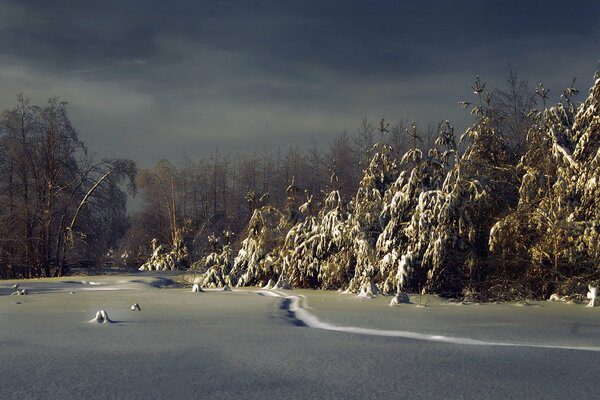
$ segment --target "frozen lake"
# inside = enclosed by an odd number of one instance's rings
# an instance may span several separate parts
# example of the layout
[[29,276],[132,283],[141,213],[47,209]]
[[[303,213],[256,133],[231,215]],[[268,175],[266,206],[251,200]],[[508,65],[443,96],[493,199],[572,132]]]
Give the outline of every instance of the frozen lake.
[[[10,296],[12,282],[0,282],[0,399],[44,398],[221,399],[343,398],[352,399],[543,398],[547,399],[596,398],[600,390],[597,374],[600,354],[600,308],[589,309],[577,304],[533,302],[529,305],[507,304],[458,305],[438,298],[412,297],[413,304],[389,307],[390,296],[362,300],[352,295],[304,290],[268,292],[257,289],[192,293],[190,288],[162,287],[170,283],[158,273],[93,277],[69,277],[61,279],[19,282],[30,294],[26,296]],[[100,308],[106,311],[113,323],[101,324],[89,322]],[[133,303],[138,303],[142,311],[130,311]],[[426,308],[417,304],[429,301]]]

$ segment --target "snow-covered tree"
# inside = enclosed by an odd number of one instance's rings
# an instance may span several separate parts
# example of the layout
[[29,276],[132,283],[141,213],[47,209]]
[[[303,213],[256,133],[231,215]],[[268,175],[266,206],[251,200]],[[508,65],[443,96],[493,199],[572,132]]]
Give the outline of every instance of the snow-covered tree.
[[506,151],[506,141],[493,117],[490,94],[485,90],[485,85],[478,78],[473,88],[478,97],[478,104],[462,103],[477,117],[477,122],[467,130],[461,139],[465,148],[460,158],[452,129],[448,122],[440,124],[435,145],[425,157],[413,147],[403,158],[404,162],[413,161],[413,168],[404,172],[399,178],[389,207],[392,217],[379,241],[382,256],[383,286],[386,291],[405,289],[424,290],[451,296],[462,296],[480,290],[479,283],[485,271],[488,237],[490,229],[497,217],[517,199],[514,187],[510,153]]
[[227,229],[224,233],[224,243],[221,243],[221,240],[213,234],[209,235],[208,240],[211,247],[211,252],[203,261],[205,271],[202,283],[202,287],[222,287],[232,285],[230,274],[233,267],[234,256],[231,246],[231,240],[233,233]]
[[[576,105],[571,98],[578,93],[573,84],[564,91],[559,104],[542,110],[534,115],[535,122],[528,135],[528,149],[519,166],[524,172],[521,180],[519,204],[515,212],[496,224],[489,244],[495,253],[506,254],[508,236],[520,227],[525,234],[515,240],[529,260],[521,274],[521,278],[526,280],[534,293],[546,297],[551,293],[560,292],[564,295],[578,294],[583,297],[589,280],[599,279],[600,251],[600,187],[598,181],[600,174],[600,80],[596,79],[587,99],[580,105]],[[548,91],[541,84],[536,91],[546,105]]]
[[457,149],[453,128],[447,120],[438,125],[438,137],[435,142],[436,148],[430,149],[426,158],[416,146],[416,134],[412,131],[413,146],[402,158],[402,164],[405,168],[384,195],[384,209],[381,216],[385,223],[385,227],[377,241],[377,249],[381,278],[381,288],[385,292],[408,290],[417,291],[423,286],[427,271],[420,267],[431,227],[436,221],[432,210],[449,165],[454,162]]
[[[340,192],[334,188],[325,198],[323,206],[316,217],[308,215],[305,220],[291,228],[287,235],[281,253],[284,266],[284,273],[288,278],[291,284],[296,287],[319,287],[325,289],[339,288],[348,282],[349,278],[348,273],[352,267],[352,242],[349,235],[347,222],[348,214],[343,204]],[[308,204],[306,202],[299,210],[309,210]]]
[[263,285],[271,279],[275,280],[281,274],[281,265],[279,261],[279,249],[283,242],[288,228],[288,218],[275,208],[270,206],[265,206],[255,210],[248,224],[248,235],[242,242],[242,247],[235,258],[231,274],[231,282],[237,286],[258,285]]
[[[516,100],[516,109],[509,110],[506,101],[495,102],[478,77],[473,87],[479,101],[463,104],[476,118],[475,123],[461,136],[461,146],[457,145],[452,126],[446,121],[439,124],[435,144],[426,152],[422,147],[414,123],[406,132],[412,145],[398,162],[391,146],[378,144],[373,147],[371,160],[350,203],[344,205],[334,173],[331,189],[320,204],[310,194],[300,206],[301,191],[292,181],[287,190],[288,201],[285,215],[270,207],[256,209],[249,224],[249,230],[227,279],[239,286],[279,281],[298,287],[331,288],[346,287],[349,292],[371,295],[381,291],[405,298],[403,292],[425,291],[454,297],[506,299],[533,296],[548,298],[549,293],[575,291],[584,298],[587,284],[600,279],[600,79],[596,81],[586,101],[578,106],[572,100],[577,91],[572,85],[564,91],[561,104],[525,115]],[[549,92],[541,86],[536,90],[545,107]],[[528,129],[525,149],[518,148],[524,126]],[[379,127],[383,139],[387,125],[383,119]],[[228,270],[219,267],[223,282]],[[532,103],[528,100],[523,106],[529,111]],[[507,111],[513,118],[506,122]],[[525,95],[517,90],[513,96]]]
[[376,243],[385,226],[381,216],[384,209],[384,196],[389,187],[395,182],[398,175],[398,163],[393,157],[390,145],[375,144],[373,157],[365,171],[356,195],[350,205],[351,213],[348,223],[348,232],[353,241],[353,250],[355,262],[354,275],[349,283],[348,290],[352,292],[361,292],[375,294],[380,290],[375,286],[379,271],[376,255]]
[[189,256],[187,248],[183,242],[183,233],[182,229],[177,229],[171,249],[168,252],[163,245],[159,245],[158,241],[156,238],[152,240],[151,244],[152,248],[152,253],[150,257],[143,265],[139,267],[139,271],[166,270],[170,270],[187,269],[190,265],[189,260]]

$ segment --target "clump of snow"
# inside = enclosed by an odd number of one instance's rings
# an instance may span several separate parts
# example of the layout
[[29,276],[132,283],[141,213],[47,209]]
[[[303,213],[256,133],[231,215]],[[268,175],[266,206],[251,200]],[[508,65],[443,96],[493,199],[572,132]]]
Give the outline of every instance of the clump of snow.
[[203,292],[203,291],[199,284],[195,283],[194,283],[192,287],[192,292],[196,293]]
[[27,289],[20,289],[22,290],[18,290],[10,294],[13,295],[28,295],[28,293]]
[[134,311],[141,311],[141,309],[138,303],[134,303],[131,307],[131,310]]
[[358,293],[357,297],[362,298],[372,298],[379,294],[379,291],[377,287],[374,282],[370,281],[368,283],[362,286],[359,293]]
[[549,297],[548,301],[554,302],[555,301],[563,301],[565,300],[564,297],[561,296],[555,293]]
[[406,304],[410,303],[409,295],[403,292],[398,292],[392,299],[389,304],[390,306],[394,306],[402,304]]
[[274,283],[272,279],[269,279],[269,280],[266,285],[263,286],[262,289],[271,289],[274,285]]
[[19,287],[19,283],[14,283],[16,284],[12,285],[13,290],[14,289],[18,289]]
[[286,277],[282,274],[279,278],[277,282],[272,288],[272,289],[277,290],[283,289],[286,290],[291,290],[292,288],[288,281]]
[[593,287],[590,285],[588,286],[589,292],[587,293],[587,297],[590,301],[588,305],[585,307],[592,307],[599,306],[600,304],[600,300],[598,297],[598,287]]
[[88,322],[97,323],[108,323],[112,322],[108,316],[108,315],[105,310],[98,310],[94,318]]

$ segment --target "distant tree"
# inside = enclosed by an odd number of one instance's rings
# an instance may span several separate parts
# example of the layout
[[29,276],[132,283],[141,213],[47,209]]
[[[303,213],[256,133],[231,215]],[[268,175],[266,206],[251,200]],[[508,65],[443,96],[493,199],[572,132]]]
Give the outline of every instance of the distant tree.
[[493,96],[491,100],[491,117],[497,125],[499,130],[503,132],[507,142],[508,150],[511,154],[512,159],[516,162],[524,153],[526,149],[526,136],[533,123],[531,111],[536,107],[535,96],[535,91],[529,88],[528,79],[521,79],[510,64],[507,79],[504,87],[500,88],[494,88],[492,91]]
[[350,198],[355,194],[358,181],[360,166],[356,157],[356,152],[353,147],[351,138],[346,132],[342,132],[330,143],[329,148],[326,154],[327,166],[330,171],[338,177],[339,190],[343,198]]
[[[357,129],[356,135],[353,139],[353,148],[356,153],[355,156],[362,168],[366,167],[370,161],[373,155],[373,146],[378,142],[382,143],[383,130],[379,132],[380,137],[376,137],[377,131],[376,126],[365,117],[363,117],[359,126]],[[387,131],[386,127],[383,128]]]

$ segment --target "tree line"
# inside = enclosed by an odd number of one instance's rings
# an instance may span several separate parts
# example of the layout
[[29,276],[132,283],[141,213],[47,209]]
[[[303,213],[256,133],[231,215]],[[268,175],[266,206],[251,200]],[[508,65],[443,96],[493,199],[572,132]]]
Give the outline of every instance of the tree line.
[[[440,123],[433,142],[426,145],[414,126],[405,130],[411,144],[399,159],[391,145],[378,143],[355,192],[349,197],[340,192],[335,174],[321,207],[313,207],[310,201],[287,207],[300,215],[292,221],[279,208],[267,207],[255,210],[239,252],[233,251],[227,243],[216,247],[201,266],[206,269],[203,282],[205,286],[252,285],[284,287],[339,288],[369,296],[378,293],[434,293],[471,300],[564,297],[584,300],[589,284],[598,285],[600,275],[600,72],[584,102],[576,102],[575,79],[562,93],[557,104],[549,105],[549,92],[542,84],[532,90],[511,71],[505,89],[489,88],[478,77],[472,87],[476,99],[460,103],[474,115],[474,123],[458,138],[448,120]],[[378,129],[385,134],[388,125],[382,121]]]
[[[177,165],[162,159],[151,169],[139,168],[131,159],[93,159],[67,114],[67,103],[52,97],[44,106],[34,105],[29,97],[18,95],[15,106],[2,112],[0,120],[0,278],[61,276],[74,267],[104,267],[108,265],[135,268],[143,264],[152,251],[151,241],[155,239],[163,245],[172,246],[178,237],[182,237],[191,259],[198,260],[210,251],[209,235],[230,231],[234,242],[238,243],[254,210],[266,204],[284,208],[287,200],[286,187],[294,181],[304,197],[313,196],[318,199],[327,187],[329,174],[336,173],[340,178],[341,191],[349,194],[355,190],[362,166],[369,160],[371,148],[377,139],[375,126],[364,118],[354,134],[342,132],[324,149],[315,141],[302,150],[295,147],[274,151],[266,149],[249,153],[233,154],[216,151],[210,157],[194,160],[186,156]],[[386,139],[397,142],[399,149],[404,143],[402,122],[392,129],[395,134]],[[141,206],[127,212],[127,197],[137,194],[141,199]]]
[[[71,266],[112,264],[133,268],[164,268],[160,261],[171,251],[169,267],[182,267],[205,273],[206,286],[261,284],[281,280],[298,287],[344,288],[354,292],[425,292],[473,298],[545,297],[552,292],[581,293],[589,282],[600,279],[599,135],[600,85],[597,79],[584,102],[576,103],[575,79],[560,95],[554,106],[544,85],[533,88],[511,69],[503,86],[491,89],[478,76],[471,88],[475,99],[460,104],[473,115],[473,125],[458,137],[448,120],[427,128],[404,120],[394,124],[363,119],[354,134],[341,133],[324,148],[314,142],[305,149],[267,150],[235,154],[218,152],[198,161],[185,157],[177,165],[162,159],[151,169],[140,169],[129,160],[92,161],[68,119],[64,104],[52,98],[46,107],[33,106],[21,96],[16,107],[3,113],[1,126],[0,265],[3,277],[63,274]],[[125,210],[126,184],[141,195],[142,205],[127,216]]]
[[[268,205],[282,210],[289,208],[290,198],[289,187],[294,186],[294,202],[303,202],[310,198],[316,208],[321,206],[323,194],[331,187],[330,176],[337,175],[339,190],[349,196],[355,192],[363,170],[373,156],[373,145],[382,138],[376,124],[363,118],[353,135],[343,131],[324,147],[314,141],[304,149],[292,146],[284,150],[265,150],[248,153],[223,153],[216,150],[210,157],[198,160],[192,160],[186,156],[177,165],[162,159],[151,169],[139,169],[137,185],[142,205],[129,217],[130,228],[120,243],[119,254],[125,256],[120,262],[133,267],[143,264],[151,251],[150,242],[155,238],[164,246],[173,246],[177,238],[182,238],[192,261],[196,261],[210,253],[212,247],[208,236],[223,236],[223,232],[230,232],[232,244],[238,248],[254,210]],[[389,133],[382,139],[387,143],[393,143],[400,153],[409,144],[404,134],[406,122],[402,121],[389,128]],[[430,126],[424,130],[424,137],[434,131]],[[290,221],[299,217],[289,214]]]

